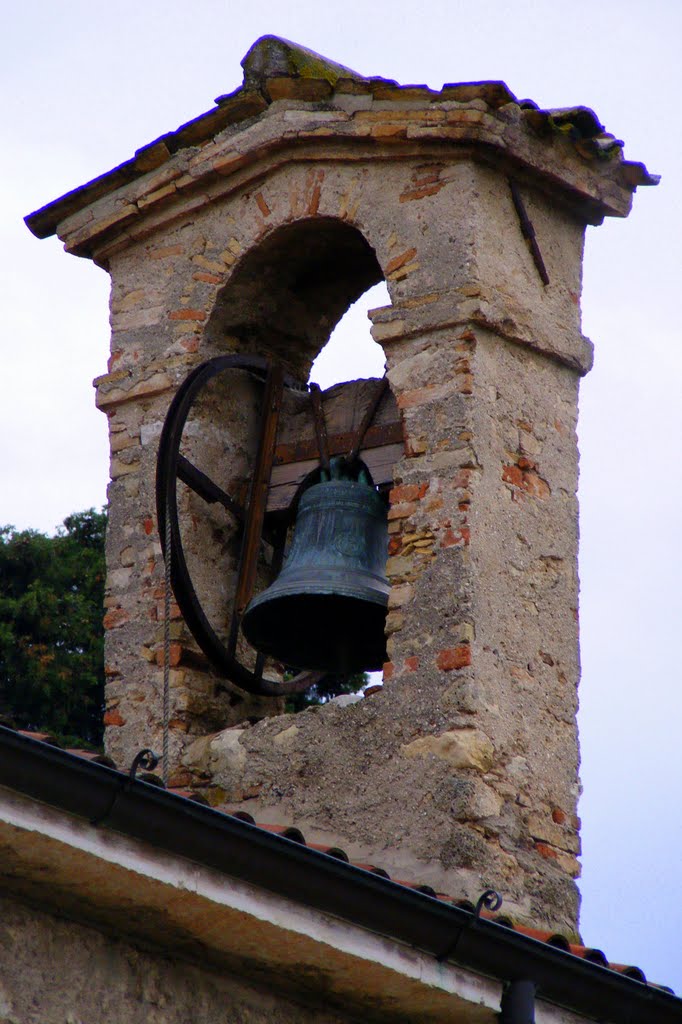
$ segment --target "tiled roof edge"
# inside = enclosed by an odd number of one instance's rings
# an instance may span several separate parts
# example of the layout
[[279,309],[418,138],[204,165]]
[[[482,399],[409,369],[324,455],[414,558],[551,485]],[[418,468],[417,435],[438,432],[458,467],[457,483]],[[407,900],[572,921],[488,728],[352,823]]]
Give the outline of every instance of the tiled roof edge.
[[[137,150],[133,157],[27,216],[24,221],[35,236],[44,238],[54,234],[58,223],[118,188],[128,184],[164,163],[180,150],[199,145],[232,125],[244,125],[261,114],[277,98],[324,104],[335,93],[366,94],[379,101],[471,103],[477,99],[494,111],[519,102],[503,81],[488,81],[445,84],[438,92],[423,85],[400,85],[394,81],[381,78],[367,78],[301,46],[273,36],[264,36],[253,45],[242,62],[244,73],[243,84],[232,93],[217,97],[215,107]],[[582,157],[589,160],[621,158],[622,142],[605,132],[595,113],[584,106],[543,110],[530,100],[520,102],[527,125],[539,135],[562,134],[571,140]],[[658,184],[659,177],[649,173],[644,164],[621,161],[621,177],[626,188]]]
[[[282,879],[282,895],[336,914],[361,926],[383,931],[387,926],[364,920],[373,913],[367,901],[369,878],[380,922],[392,923],[385,933],[436,954],[441,913],[456,913],[460,928],[470,929],[474,908],[465,900],[454,900],[417,883],[392,881],[384,869],[373,865],[351,863],[343,849],[306,844],[300,829],[281,825],[258,825],[245,812],[230,813],[211,808],[189,791],[167,791],[158,777],[130,779],[128,775],[90,760],[91,752],[61,751],[45,733],[29,733],[0,726],[0,753],[11,749],[24,763],[17,773],[8,758],[0,757],[0,784],[127,834],[271,889],[273,879]],[[635,1007],[628,1024],[682,1022],[682,1003],[667,986],[651,985],[639,968],[607,963],[602,952],[571,943],[563,936],[514,924],[507,916],[482,910],[476,920],[478,929],[496,946],[504,932],[532,945],[512,952],[511,963],[532,961],[532,948],[543,949],[537,969],[543,976],[548,969],[552,978],[562,962],[570,975],[570,962],[589,972],[583,983],[597,985],[599,992],[595,1006],[610,1007],[615,994],[597,983],[607,975],[628,986],[623,997]],[[506,980],[494,967],[500,955],[511,954],[504,940],[500,951],[481,950],[479,934],[468,957],[458,940],[458,964],[483,971]],[[418,920],[401,922],[400,914],[384,906],[391,893],[399,893],[416,915],[430,905],[438,920],[423,926]],[[206,844],[192,839],[190,822],[229,831],[231,845],[221,838],[216,851],[210,855]],[[543,990],[550,1001],[585,1013],[569,996],[573,991],[572,982],[555,986],[545,979]],[[647,998],[664,998],[662,1008],[645,1002],[638,1017],[637,991],[648,993]],[[273,871],[270,858],[287,860],[290,870]],[[343,879],[341,895],[326,891],[340,873]],[[315,865],[326,881],[321,889],[314,875]],[[262,878],[258,876],[263,858],[269,862]],[[142,810],[126,806],[139,800],[145,805]],[[387,891],[376,890],[376,885],[389,887]],[[486,932],[487,925],[496,927],[493,933]]]

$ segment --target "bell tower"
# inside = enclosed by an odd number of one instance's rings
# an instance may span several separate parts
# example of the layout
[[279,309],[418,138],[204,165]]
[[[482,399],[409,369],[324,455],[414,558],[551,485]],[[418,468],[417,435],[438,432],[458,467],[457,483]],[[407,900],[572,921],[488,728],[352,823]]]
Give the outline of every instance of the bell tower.
[[[120,167],[30,216],[29,227],[41,237],[56,232],[72,253],[89,257],[110,272],[112,343],[109,372],[96,381],[98,404],[110,421],[111,468],[107,606],[107,748],[118,764],[128,764],[140,747],[162,747],[164,621],[168,622],[170,782],[197,787],[214,805],[249,812],[259,821],[304,828],[307,838],[343,848],[355,862],[375,863],[458,898],[474,898],[488,885],[503,893],[509,914],[565,930],[577,929],[578,761],[577,397],[580,379],[591,367],[591,346],[579,327],[584,228],[628,213],[636,186],[656,183],[642,165],[624,161],[621,146],[586,108],[547,110],[517,99],[502,82],[445,85],[440,91],[362,76],[283,40],[266,36],[244,57],[244,84],[207,113],[143,148]],[[306,381],[311,362],[348,306],[383,276],[392,305],[371,311],[372,334],[386,352],[389,389],[383,409],[382,478],[389,482],[387,577],[390,583],[383,687],[351,705],[336,701],[292,716],[279,697],[250,695],[219,675],[198,649],[176,602],[167,605],[155,500],[156,456],[169,405],[194,367],[221,356],[275,360],[294,381]],[[183,458],[211,468],[223,489],[240,494],[256,473],[262,383],[244,370],[234,378],[215,378],[185,420]],[[189,566],[205,607],[218,616],[234,595],[239,530],[218,502],[207,509],[185,492],[177,505]],[[280,415],[289,444],[296,444],[296,387]],[[270,582],[261,561],[259,587]]]

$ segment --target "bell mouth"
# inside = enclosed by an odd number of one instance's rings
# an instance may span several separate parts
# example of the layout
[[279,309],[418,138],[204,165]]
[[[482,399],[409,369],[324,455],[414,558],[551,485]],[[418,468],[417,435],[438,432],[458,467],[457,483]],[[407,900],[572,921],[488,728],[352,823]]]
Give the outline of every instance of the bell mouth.
[[[387,659],[384,629],[387,610],[387,597],[370,592],[341,593],[337,582],[334,592],[307,594],[285,592],[262,602],[256,597],[247,610],[242,621],[242,628],[247,640],[259,651],[276,659],[288,667],[346,674],[380,670]],[[320,580],[320,590],[325,587]]]

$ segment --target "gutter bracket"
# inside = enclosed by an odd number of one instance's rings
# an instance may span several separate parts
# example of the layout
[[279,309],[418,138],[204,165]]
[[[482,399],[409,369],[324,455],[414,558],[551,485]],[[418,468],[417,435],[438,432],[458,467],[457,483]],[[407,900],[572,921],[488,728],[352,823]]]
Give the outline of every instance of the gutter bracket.
[[488,910],[495,912],[501,907],[503,900],[499,893],[492,889],[486,889],[479,898],[469,920],[448,945],[445,950],[436,956],[437,962],[443,962],[451,957],[455,957],[458,948],[463,936],[472,929],[475,928],[484,907]]
[[138,768],[142,767],[147,771],[153,771],[158,765],[160,757],[148,748],[144,748],[135,755],[128,773],[122,784],[114,793],[107,807],[103,813],[91,819],[90,824],[97,826],[103,824],[111,815],[120,796],[130,791],[136,778]]

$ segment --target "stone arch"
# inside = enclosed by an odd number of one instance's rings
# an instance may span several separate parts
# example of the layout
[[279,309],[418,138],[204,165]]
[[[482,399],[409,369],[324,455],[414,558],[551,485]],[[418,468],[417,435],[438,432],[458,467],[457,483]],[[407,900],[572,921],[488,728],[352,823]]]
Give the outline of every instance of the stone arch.
[[210,349],[220,352],[235,345],[248,351],[277,355],[299,379],[307,380],[312,362],[347,309],[369,288],[383,279],[384,275],[374,250],[359,229],[340,219],[329,217],[313,217],[278,226],[243,256],[217,298],[205,330],[205,341]]
[[[314,360],[349,307],[371,287],[385,278],[375,251],[359,228],[340,218],[316,216],[278,224],[245,251],[218,292],[207,319],[201,351],[206,357],[231,351],[277,357],[294,377],[305,383]],[[262,387],[245,373],[236,374],[214,380],[194,407],[183,442],[183,453],[212,479],[224,482],[229,494],[246,495],[254,468]],[[179,501],[186,558],[204,611],[220,638],[226,637],[232,612],[241,532],[237,523],[217,505],[208,508],[189,490],[181,487]],[[290,417],[294,434],[301,419],[301,396],[284,395],[279,426]],[[232,689],[219,686],[225,696],[215,708],[215,724],[229,724],[231,716],[225,704],[233,698]],[[260,559],[255,591],[262,590],[273,581],[271,566]],[[254,719],[284,710],[281,705],[261,706],[249,700],[249,717]],[[238,655],[251,667],[256,655],[240,637]],[[368,381],[360,398],[371,402],[372,388]],[[386,496],[387,477],[376,481]]]

